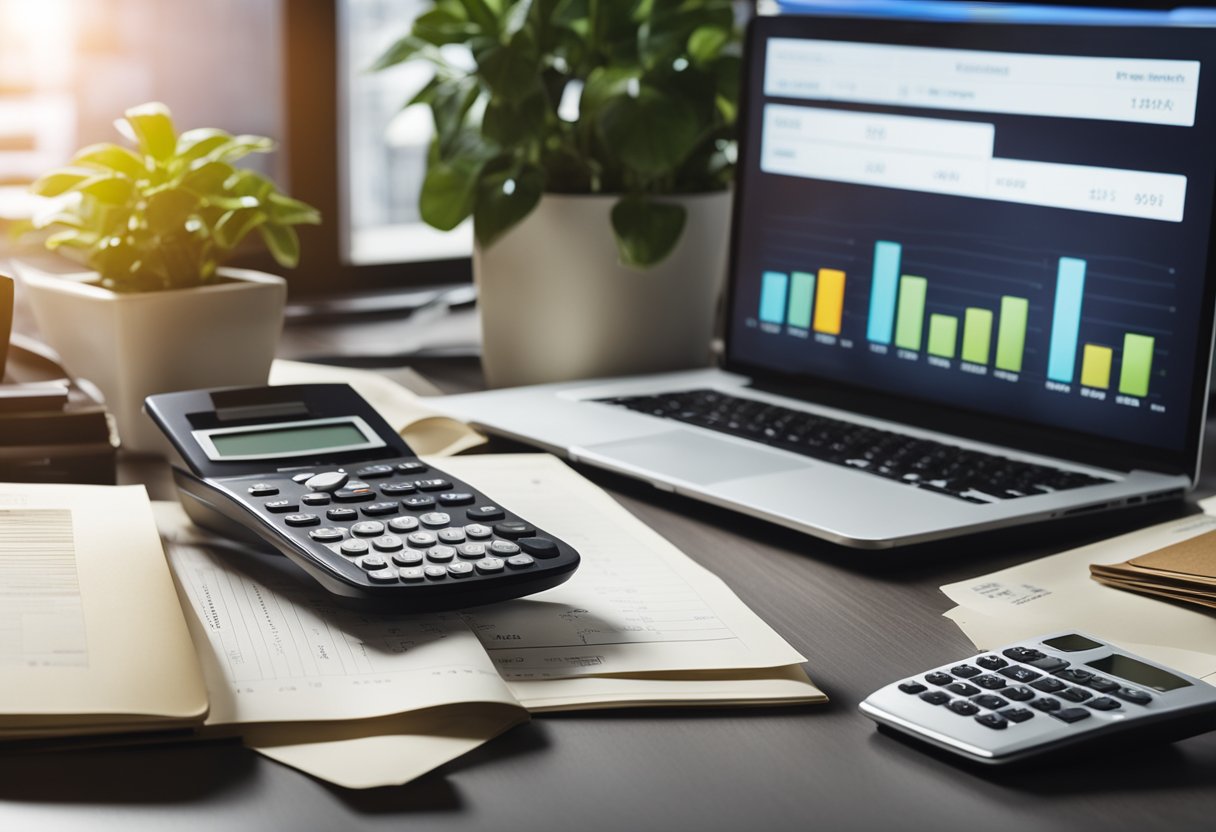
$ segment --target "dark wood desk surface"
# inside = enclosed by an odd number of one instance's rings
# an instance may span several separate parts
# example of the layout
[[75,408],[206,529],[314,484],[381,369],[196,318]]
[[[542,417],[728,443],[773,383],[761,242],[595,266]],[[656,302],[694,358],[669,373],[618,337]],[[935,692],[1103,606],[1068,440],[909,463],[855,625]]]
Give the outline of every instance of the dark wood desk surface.
[[[1040,527],[882,555],[862,555],[599,472],[582,470],[646,522],[722,578],[757,612],[807,657],[810,676],[832,697],[829,705],[800,708],[615,711],[539,717],[445,767],[403,787],[351,792],[327,786],[230,743],[0,757],[0,829],[211,830],[337,830],[372,829],[620,832],[624,830],[935,830],[1211,830],[1216,819],[1216,733],[1134,753],[1107,754],[1067,765],[1045,763],[1019,772],[975,772],[921,752],[876,731],[855,705],[872,690],[896,678],[973,652],[969,641],[941,613],[951,605],[936,587],[1181,513],[1181,505],[1151,514],[1131,512],[1053,527]],[[477,385],[475,362],[428,360],[413,365],[448,390]],[[307,354],[317,346],[311,335],[289,333],[287,355]],[[1216,491],[1210,475],[1202,492]]]

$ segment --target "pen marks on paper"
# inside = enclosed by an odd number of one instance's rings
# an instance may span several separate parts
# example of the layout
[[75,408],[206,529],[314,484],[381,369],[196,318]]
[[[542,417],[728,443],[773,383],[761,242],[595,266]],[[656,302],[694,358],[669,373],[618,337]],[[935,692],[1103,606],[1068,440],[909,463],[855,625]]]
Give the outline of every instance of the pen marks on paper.
[[1008,584],[998,581],[989,581],[970,587],[971,591],[985,600],[1017,607],[1023,606],[1051,595],[1051,590],[1028,583]]

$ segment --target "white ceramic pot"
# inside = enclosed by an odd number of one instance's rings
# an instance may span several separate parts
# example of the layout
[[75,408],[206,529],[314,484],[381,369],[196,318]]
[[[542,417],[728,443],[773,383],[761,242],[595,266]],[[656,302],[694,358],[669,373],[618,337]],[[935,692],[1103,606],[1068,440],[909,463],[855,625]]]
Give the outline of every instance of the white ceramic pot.
[[144,397],[156,393],[211,387],[265,384],[281,331],[286,285],[282,277],[249,270],[221,269],[225,281],[203,287],[132,294],[116,293],[93,284],[94,274],[54,275],[22,264],[16,266],[43,340],[58,352],[68,372],[92,381],[104,394],[107,408],[114,415],[123,449],[136,452],[163,453],[170,447],[142,410]]
[[709,362],[716,306],[725,273],[730,216],[730,192],[719,192],[666,199],[684,205],[689,212],[683,235],[669,258],[647,271],[635,271],[619,265],[609,216],[616,196],[546,195],[527,218],[486,249],[476,248],[473,262],[483,334],[483,368],[488,386],[498,387],[697,367]]

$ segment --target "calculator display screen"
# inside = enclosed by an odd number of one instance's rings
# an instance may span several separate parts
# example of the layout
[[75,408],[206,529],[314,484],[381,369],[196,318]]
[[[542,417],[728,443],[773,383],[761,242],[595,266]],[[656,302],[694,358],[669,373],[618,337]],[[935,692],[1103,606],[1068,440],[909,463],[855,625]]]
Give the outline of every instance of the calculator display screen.
[[307,452],[341,449],[367,444],[367,437],[354,423],[343,423],[317,424],[213,434],[210,438],[219,457],[236,457],[278,455],[289,455]]
[[1189,686],[1191,683],[1159,668],[1119,654],[1115,653],[1088,663],[1088,666],[1108,674],[1160,691],[1169,691]]

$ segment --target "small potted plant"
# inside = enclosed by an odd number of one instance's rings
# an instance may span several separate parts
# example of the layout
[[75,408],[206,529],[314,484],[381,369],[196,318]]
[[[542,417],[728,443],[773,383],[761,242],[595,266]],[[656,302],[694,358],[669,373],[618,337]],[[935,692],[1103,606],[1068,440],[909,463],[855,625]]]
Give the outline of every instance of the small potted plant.
[[[481,305],[484,371],[494,386],[696,366],[707,362],[716,302],[725,267],[740,60],[739,35],[731,0],[438,0],[374,65],[379,69],[418,59],[434,65],[435,76],[409,103],[430,106],[436,130],[420,200],[421,218],[436,228],[451,229],[472,216],[475,234],[474,273]],[[472,61],[456,58],[452,45],[465,47]]]
[[129,109],[116,125],[135,148],[100,143],[82,149],[66,167],[48,173],[32,185],[33,192],[51,198],[49,210],[33,220],[34,228],[44,230],[46,245],[91,269],[87,273],[56,274],[20,263],[16,264],[42,335],[60,355],[69,371],[94,382],[105,396],[125,449],[152,452],[164,448],[156,429],[141,412],[144,397],[156,392],[217,386],[265,384],[281,329],[286,290],[281,276],[220,266],[255,229],[279,265],[290,268],[299,262],[299,242],[293,225],[319,223],[318,211],[279,192],[271,181],[255,172],[234,167],[233,162],[249,154],[273,150],[270,139],[207,128],[177,133],[165,105],[152,103]]

